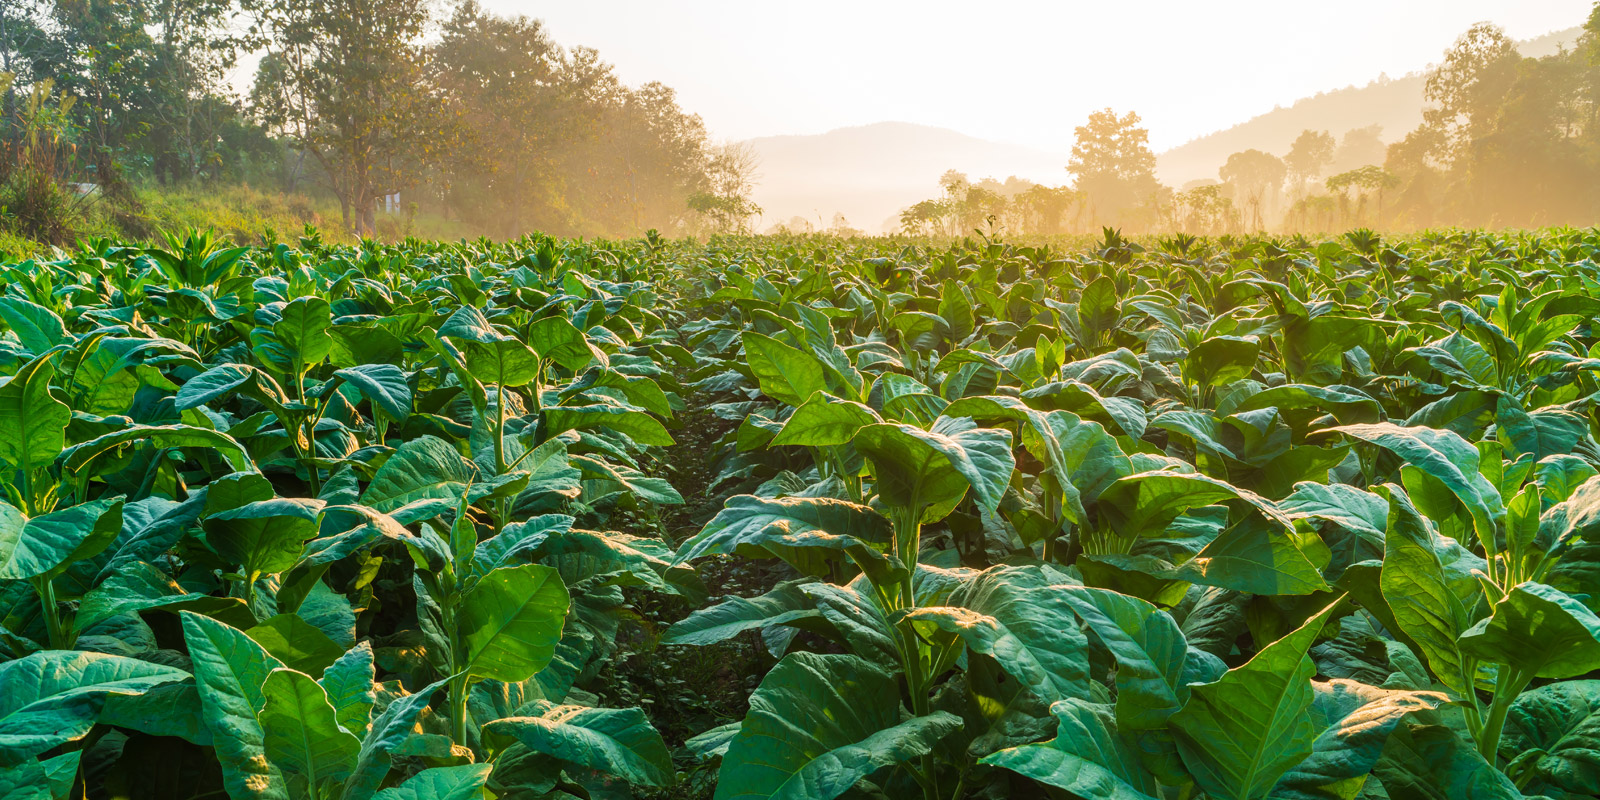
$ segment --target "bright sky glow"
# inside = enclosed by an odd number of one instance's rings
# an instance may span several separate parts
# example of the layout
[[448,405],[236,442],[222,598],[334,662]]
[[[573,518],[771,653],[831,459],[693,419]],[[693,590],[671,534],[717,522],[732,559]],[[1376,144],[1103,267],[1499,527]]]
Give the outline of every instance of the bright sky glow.
[[558,43],[596,47],[630,85],[656,79],[678,89],[682,106],[702,115],[715,139],[741,139],[764,135],[816,133],[892,119],[941,126],[979,137],[1060,152],[1069,149],[1073,130],[1092,110],[1106,106],[1139,112],[1148,125],[1157,152],[1321,91],[1424,69],[1474,21],[1498,22],[1517,40],[1583,24],[1591,0],[1356,0],[1310,3],[1299,0],[1124,0],[1120,2],[986,2],[826,0],[780,3],[763,0],[482,0],[491,11],[542,18]]

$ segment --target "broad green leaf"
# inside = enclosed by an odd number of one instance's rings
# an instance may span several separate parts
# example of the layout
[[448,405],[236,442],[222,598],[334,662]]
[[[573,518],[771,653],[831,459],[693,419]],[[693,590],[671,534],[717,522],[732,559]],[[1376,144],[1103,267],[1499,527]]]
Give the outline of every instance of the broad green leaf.
[[68,342],[69,335],[61,318],[49,309],[24,299],[13,297],[0,298],[0,318],[29,352],[34,355],[41,355],[55,346]]
[[78,630],[86,630],[112,617],[158,608],[170,611],[191,610],[231,624],[247,626],[255,623],[255,619],[241,598],[219,597],[188,591],[160,569],[144,561],[131,561],[121,565],[83,597],[74,621]]
[[854,656],[797,652],[786,657],[768,673],[750,699],[750,710],[724,756],[715,794],[716,800],[783,798],[790,800],[832,800],[878,769],[928,753],[940,739],[961,727],[960,718],[943,711],[902,721],[898,684],[890,673]]
[[1515,453],[1530,453],[1536,459],[1570,453],[1575,445],[1588,434],[1587,418],[1575,412],[1560,408],[1541,409],[1530,413],[1526,412],[1510,397],[1502,395],[1498,401],[1496,419],[1496,437],[1505,441]]
[[1531,766],[1540,780],[1567,792],[1582,794],[1600,785],[1600,716],[1600,680],[1575,680],[1552,683],[1520,694],[1510,709],[1501,744],[1501,753],[1509,760],[1528,754],[1535,754]]
[[1394,730],[1382,756],[1373,769],[1374,778],[1380,781],[1386,796],[1393,798],[1416,798],[1420,800],[1521,800],[1524,796],[1512,781],[1493,765],[1487,763],[1470,740],[1448,725],[1424,723],[1407,719]]
[[287,349],[295,361],[307,368],[321,363],[330,354],[333,345],[330,330],[332,323],[332,311],[327,301],[317,297],[299,297],[287,303],[281,311],[281,318],[273,324],[272,330],[277,343]]
[[450,678],[444,678],[412,694],[393,700],[371,725],[370,732],[362,740],[355,768],[345,785],[342,800],[372,800],[391,768],[391,753],[403,742],[412,737],[419,718],[435,694],[445,686]]
[[531,324],[526,342],[543,360],[552,362],[571,372],[577,372],[596,358],[596,354],[591,349],[586,336],[564,316],[542,318]]
[[0,796],[8,800],[55,800],[49,775],[41,762],[29,761],[21,764],[0,770]]
[[401,364],[405,356],[402,342],[395,335],[384,328],[353,324],[336,324],[331,327],[332,346],[328,359],[337,367],[346,368],[370,364]]
[[1254,337],[1216,336],[1204,340],[1190,350],[1184,361],[1184,373],[1187,378],[1202,386],[1216,386],[1225,385],[1249,376],[1257,360],[1261,343]]
[[393,421],[404,422],[410,415],[413,405],[412,393],[404,372],[398,367],[388,364],[367,364],[338,370],[333,374],[354,386],[372,403],[374,408]]
[[206,485],[204,515],[211,515],[238,508],[252,503],[270,500],[275,496],[275,491],[270,481],[263,474],[252,472],[240,472],[223,476]]
[[[1078,306],[1078,315],[1080,324],[1091,337],[1096,337],[1111,330],[1119,318],[1118,307],[1119,301],[1115,280],[1108,276],[1100,276],[1085,286],[1080,295]],[[1097,337],[1093,341],[1100,341]]]
[[1285,637],[1263,648],[1246,663],[1212,682],[1193,686],[1189,703],[1170,718],[1179,752],[1197,784],[1216,800],[1254,800],[1265,796],[1284,774],[1312,753],[1320,732],[1310,712],[1314,697],[1311,681],[1317,670],[1306,654],[1330,616],[1342,601],[1337,601]]
[[883,421],[877,414],[865,405],[836,397],[825,392],[818,392],[799,406],[784,424],[782,429],[771,441],[771,446],[798,445],[820,447],[848,444],[862,427]]
[[308,499],[276,498],[257,502],[209,516],[203,520],[206,545],[230,564],[238,564],[245,575],[272,574],[286,571],[298,561],[305,543],[317,535],[323,501]]
[[336,718],[340,726],[360,738],[364,736],[370,721],[370,715],[376,700],[374,654],[370,642],[364,641],[342,655],[324,670],[318,682],[326,692],[336,712]]
[[0,386],[0,461],[19,469],[34,470],[51,463],[66,447],[65,430],[72,416],[68,405],[54,398],[49,387],[54,371],[49,359],[41,357],[27,363]]
[[513,339],[501,339],[486,343],[468,341],[463,343],[463,350],[467,367],[473,378],[487,385],[523,386],[536,380],[541,375],[541,363],[537,354],[525,344]]
[[1116,714],[1119,726],[1132,730],[1148,730],[1162,728],[1170,716],[1189,700],[1187,671],[1188,648],[1180,628],[1168,613],[1143,600],[1107,590],[1084,587],[1059,587],[1064,598],[1118,665]]
[[189,676],[182,670],[125,657],[73,651],[45,651],[0,664],[0,769],[16,766],[43,752],[88,735],[109,695],[137,696],[156,686],[178,682]]
[[548,435],[553,436],[566,431],[577,430],[607,430],[622,434],[640,445],[655,446],[671,446],[675,442],[661,422],[643,411],[616,405],[597,404],[581,406],[558,406],[545,409],[545,417]]
[[1328,589],[1320,571],[1327,563],[1327,547],[1315,534],[1303,533],[1291,526],[1283,526],[1279,518],[1251,513],[1227,528],[1177,569],[1175,577],[1202,585],[1216,586],[1254,594],[1271,596],[1305,595]]
[[527,564],[515,567],[504,567],[491,571],[464,594],[457,620],[457,634],[464,647],[464,670],[473,677],[513,682],[525,681],[544,668],[554,656],[570,601],[568,593],[555,569],[541,565]]
[[1383,447],[1441,482],[1451,490],[1467,508],[1481,537],[1494,537],[1495,522],[1504,515],[1503,501],[1498,491],[1479,471],[1479,454],[1477,449],[1453,432],[1421,427],[1403,427],[1388,423],[1336,427],[1329,429]]
[[1460,650],[1489,662],[1505,664],[1538,677],[1558,679],[1576,677],[1600,669],[1600,617],[1566,593],[1540,583],[1526,582],[1516,586],[1494,605],[1491,615],[1460,634]]
[[696,610],[667,629],[661,640],[665,644],[690,645],[707,645],[727,640],[748,631],[820,617],[799,584],[783,581],[765,594],[751,598],[732,596],[715,605]]
[[815,357],[768,337],[752,331],[744,331],[742,338],[747,362],[758,381],[764,394],[776,400],[797,407],[809,400],[816,393],[827,389],[823,365]]
[[985,571],[952,592],[947,605],[914,609],[907,617],[915,623],[928,623],[961,637],[972,651],[993,657],[1008,673],[1034,690],[1046,702],[1089,695],[1089,666],[1086,637],[1079,629],[1073,605],[1056,584],[1064,582],[1043,568],[996,566]]
[[375,800],[476,800],[483,797],[483,787],[494,767],[492,764],[468,764],[454,767],[436,767],[423,770],[397,786],[379,791],[375,796]]
[[1111,518],[1113,528],[1119,537],[1163,536],[1175,519],[1193,509],[1223,503],[1232,500],[1240,500],[1282,528],[1292,528],[1292,522],[1271,502],[1253,493],[1217,479],[1194,473],[1183,473],[1162,470],[1138,473],[1121,478],[1110,484],[1101,495],[1100,502]]
[[1449,701],[1442,693],[1375,688],[1347,680],[1312,683],[1315,694],[1310,714],[1314,725],[1320,732],[1313,744],[1311,754],[1285,774],[1270,794],[1271,800],[1346,800],[1360,787],[1382,754],[1392,732],[1408,714],[1436,709]]
[[136,443],[149,443],[159,447],[184,447],[214,450],[225,459],[232,469],[239,472],[253,472],[257,470],[244,446],[227,434],[214,430],[181,424],[162,426],[135,426],[104,435],[71,447],[60,453],[58,459],[64,473],[77,473],[96,457],[108,451]]
[[1269,408],[1300,410],[1304,409],[1319,413],[1331,413],[1340,423],[1351,424],[1377,422],[1383,415],[1382,407],[1376,399],[1356,388],[1345,386],[1319,386],[1300,384],[1286,384],[1265,389],[1251,396],[1234,409],[1234,413],[1258,409]]
[[1321,484],[1310,482],[1296,484],[1293,494],[1279,502],[1279,507],[1292,519],[1308,518],[1328,521],[1356,533],[1381,552],[1389,511],[1389,502],[1373,493],[1344,484]]
[[26,579],[50,580],[63,573],[75,563],[96,556],[115,540],[122,527],[123,497],[117,496],[93,501],[29,519],[13,506],[0,500],[0,579]]
[[1415,509],[1402,491],[1391,485],[1389,515],[1380,583],[1382,595],[1401,630],[1416,643],[1429,666],[1441,682],[1458,692],[1472,691],[1473,681],[1459,648],[1458,639],[1471,625],[1469,599],[1478,593],[1476,585],[1454,581],[1448,572],[1441,540],[1428,529],[1426,521]]
[[484,731],[487,736],[515,740],[531,750],[573,765],[619,778],[634,786],[663,786],[671,782],[673,774],[670,754],[664,741],[640,709],[608,709],[556,704],[542,699],[518,711],[518,715],[489,722]]
[[1142,766],[1137,748],[1119,735],[1111,708],[1076,698],[1067,698],[1055,703],[1051,709],[1058,721],[1057,737],[1050,741],[1006,749],[983,758],[980,763],[1004,768],[1088,800],[1157,800],[1162,796],[1158,780]]
[[921,512],[923,522],[934,522],[948,514],[970,487],[980,507],[993,513],[998,507],[1015,467],[1010,431],[980,428],[969,420],[940,417],[930,431],[900,422],[869,425],[856,434],[855,447],[869,462],[879,497],[888,505]]
[[723,509],[698,533],[680,546],[672,563],[681,564],[711,554],[730,554],[742,547],[768,548],[783,556],[784,549],[819,548],[841,550],[864,545],[887,545],[891,539],[890,525],[885,518],[868,507],[829,498],[793,497],[770,499],[741,494],[728,500]]
[[181,411],[192,409],[219,399],[228,399],[238,394],[245,394],[281,407],[286,400],[276,383],[262,371],[252,366],[225,362],[187,380],[179,390],[175,399],[176,408]]
[[302,776],[315,791],[320,792],[329,784],[346,781],[353,770],[361,743],[355,735],[339,726],[335,711],[322,687],[308,675],[291,669],[276,669],[268,675],[261,690],[265,701],[257,717],[264,732],[264,749],[268,760],[280,770]]
[[265,800],[289,800],[288,786],[280,770],[266,758],[266,730],[258,719],[266,700],[262,688],[270,672],[283,666],[243,632],[208,618],[186,611],[180,613],[200,700],[200,712],[213,739],[229,797]]
[[320,675],[344,654],[344,650],[324,633],[296,614],[278,614],[249,629],[246,634],[267,652],[291,668],[315,676]]
[[414,502],[440,500],[454,506],[475,476],[474,465],[448,443],[437,437],[425,435],[402,444],[378,470],[362,497],[362,504],[381,512],[390,513]]

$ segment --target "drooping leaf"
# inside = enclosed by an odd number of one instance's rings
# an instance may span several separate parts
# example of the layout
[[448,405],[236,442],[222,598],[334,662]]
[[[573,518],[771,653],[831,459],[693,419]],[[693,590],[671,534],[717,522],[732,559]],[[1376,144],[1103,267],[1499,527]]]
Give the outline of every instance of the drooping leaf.
[[1010,431],[977,428],[971,421],[942,417],[928,430],[902,423],[884,423],[867,426],[859,431],[853,444],[869,462],[879,496],[889,505],[920,510],[926,523],[943,518],[970,488],[980,506],[994,513],[1015,468]]
[[55,371],[49,358],[37,358],[27,363],[0,386],[0,461],[21,469],[37,469],[50,463],[66,447],[65,430],[71,418],[71,408],[51,395],[49,385]]
[[1007,749],[985,757],[980,763],[1001,767],[1090,800],[1155,800],[1161,796],[1159,782],[1141,765],[1137,748],[1120,736],[1110,707],[1097,705],[1077,698],[1067,698],[1055,703],[1051,709],[1058,721],[1057,737],[1050,741]]
[[1514,587],[1494,605],[1491,615],[1464,631],[1460,637],[1460,650],[1492,663],[1507,664],[1537,677],[1558,679],[1580,676],[1600,668],[1600,617],[1563,591],[1535,582],[1525,582]]
[[376,800],[477,800],[483,797],[483,787],[495,765],[489,764],[468,764],[452,767],[436,767],[423,770],[397,786],[380,791],[374,796]]
[[914,609],[907,619],[934,625],[963,639],[970,650],[991,656],[1011,675],[1036,691],[1045,702],[1089,695],[1087,638],[1078,628],[1072,602],[1055,586],[1061,581],[1042,568],[996,566],[971,579],[951,594],[947,605]]
[[1337,602],[1286,636],[1261,649],[1250,661],[1212,682],[1193,686],[1189,703],[1170,718],[1180,754],[1197,784],[1212,797],[1233,800],[1254,800],[1265,796],[1284,774],[1311,754],[1320,731],[1310,712],[1314,698],[1311,680],[1317,670],[1306,653],[1337,606]]
[[526,680],[544,668],[554,656],[570,601],[567,590],[555,569],[538,564],[526,564],[515,567],[503,567],[491,571],[463,596],[457,624],[461,641],[465,647],[464,671],[475,677],[514,682]]
[[74,651],[45,651],[0,664],[0,768],[14,767],[37,755],[88,734],[110,695],[137,696],[156,686],[177,682],[189,677],[182,670],[125,657]]
[[267,701],[262,689],[270,672],[283,666],[243,632],[208,618],[186,611],[180,613],[200,699],[200,712],[215,744],[225,783],[231,797],[265,800],[290,800],[287,782],[277,766],[266,755],[266,732],[258,717]]
[[664,741],[640,709],[607,709],[555,704],[539,700],[520,710],[517,716],[492,721],[485,728],[485,735],[515,740],[531,750],[567,763],[619,778],[635,786],[664,786],[673,777],[670,754]]
[[49,580],[63,573],[76,562],[94,557],[114,541],[122,527],[123,497],[117,496],[93,501],[29,519],[13,506],[0,500],[0,579],[31,579]]
[[901,722],[899,691],[891,674],[855,656],[797,652],[786,657],[768,673],[750,700],[750,710],[724,756],[715,796],[717,800],[748,798],[784,798],[788,800],[832,800],[880,768],[928,753],[938,740],[961,726],[960,718],[943,711]]
[[287,773],[298,774],[320,793],[326,785],[344,782],[353,771],[361,743],[355,735],[339,726],[335,710],[323,688],[308,675],[291,669],[276,669],[268,675],[261,690],[265,701],[257,717],[265,734],[263,744],[268,761]]

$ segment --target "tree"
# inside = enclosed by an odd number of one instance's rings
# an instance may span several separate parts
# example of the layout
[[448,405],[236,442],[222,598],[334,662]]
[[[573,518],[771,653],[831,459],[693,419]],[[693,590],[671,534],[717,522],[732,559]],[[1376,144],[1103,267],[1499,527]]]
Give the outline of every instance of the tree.
[[1061,233],[1063,229],[1063,218],[1067,210],[1081,200],[1081,194],[1070,187],[1053,187],[1035,184],[1017,195],[1014,202],[1022,214],[1021,228],[1025,231],[1048,235]]
[[903,233],[910,235],[932,235],[941,224],[948,211],[946,202],[938,200],[923,200],[903,210],[900,215],[901,229]]
[[723,144],[710,150],[706,173],[706,187],[688,197],[689,207],[704,216],[716,231],[744,233],[748,230],[751,218],[761,215],[762,209],[750,199],[754,188],[759,159],[753,147],[747,142]]
[[1350,214],[1350,191],[1355,190],[1357,205],[1355,216],[1359,221],[1369,195],[1376,195],[1377,203],[1376,225],[1382,226],[1383,217],[1382,210],[1384,192],[1399,185],[1399,179],[1382,168],[1374,165],[1366,165],[1355,169],[1332,176],[1325,182],[1329,192],[1338,198],[1342,214],[1348,218]]
[[1513,43],[1501,27],[1486,22],[1473,25],[1449,49],[1440,65],[1427,75],[1424,87],[1424,99],[1431,105],[1424,110],[1424,123],[1440,130],[1449,142],[1448,147],[1456,157],[1461,156],[1470,141],[1488,133],[1496,109],[1516,77],[1516,66],[1519,59]]
[[1382,126],[1375,124],[1346,131],[1333,155],[1328,171],[1333,173],[1346,172],[1362,166],[1382,164],[1386,156],[1386,146],[1382,139]]
[[1084,193],[1095,223],[1115,223],[1157,190],[1159,186],[1154,177],[1155,157],[1148,144],[1148,131],[1140,125],[1140,117],[1133,111],[1119,117],[1111,108],[1091,113],[1086,124],[1075,129],[1075,140],[1067,169],[1075,178],[1074,188]]
[[1215,183],[1190,186],[1174,195],[1172,206],[1173,226],[1180,231],[1204,234],[1218,234],[1232,230],[1238,214],[1232,202],[1223,192],[1223,185]]
[[271,42],[273,63],[259,73],[253,95],[259,112],[279,133],[290,137],[320,163],[331,190],[339,200],[345,226],[368,236],[376,233],[375,204],[379,197],[416,187],[427,169],[440,163],[454,145],[460,129],[440,87],[428,80],[427,53],[421,45],[428,14],[426,0],[269,0],[259,19]]
[[464,1],[444,24],[430,64],[435,80],[461,105],[470,146],[461,150],[449,166],[462,180],[451,182],[455,202],[475,206],[472,210],[511,237],[523,234],[530,207],[547,215],[561,203],[554,195],[558,150],[566,139],[593,134],[585,129],[589,120],[571,85],[559,79],[565,53],[549,38],[542,23],[522,16],[501,17],[484,12],[475,0]]
[[1302,188],[1305,182],[1317,178],[1332,160],[1336,144],[1334,137],[1328,131],[1314,131],[1306,128],[1293,142],[1288,153],[1283,159],[1289,173],[1294,178],[1297,188]]
[[1237,197],[1242,198],[1250,210],[1252,225],[1257,231],[1262,228],[1261,207],[1265,199],[1276,195],[1281,188],[1286,172],[1286,164],[1275,156],[1256,149],[1250,149],[1230,155],[1225,164],[1219,171],[1219,176],[1234,187]]

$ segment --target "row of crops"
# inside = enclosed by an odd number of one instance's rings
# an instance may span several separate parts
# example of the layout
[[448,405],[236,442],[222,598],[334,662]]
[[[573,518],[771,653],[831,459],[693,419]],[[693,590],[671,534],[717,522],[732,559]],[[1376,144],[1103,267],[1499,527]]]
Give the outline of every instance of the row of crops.
[[[1600,232],[1450,233],[1386,243],[1366,232],[1335,240],[1104,242],[1068,250],[971,240],[950,246],[820,239],[323,245],[238,248],[195,234],[150,247],[93,241],[62,257],[0,266],[0,797],[315,800],[644,797],[1193,800],[1600,798],[1600,296]],[[682,713],[683,697],[614,691],[623,650],[642,634],[668,663],[690,651],[762,666],[722,720]],[[711,432],[699,448],[678,441],[693,425]]]

